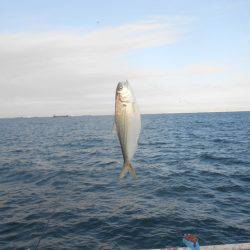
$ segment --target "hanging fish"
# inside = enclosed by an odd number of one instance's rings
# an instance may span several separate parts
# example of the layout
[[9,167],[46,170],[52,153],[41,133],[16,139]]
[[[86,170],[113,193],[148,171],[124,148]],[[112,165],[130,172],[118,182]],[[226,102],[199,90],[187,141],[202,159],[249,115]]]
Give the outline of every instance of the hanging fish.
[[120,179],[124,177],[128,171],[136,179],[136,174],[131,164],[132,159],[136,150],[139,136],[141,128],[141,121],[139,109],[137,104],[132,90],[127,80],[124,82],[119,82],[116,89],[115,104],[115,121],[116,129],[122,151],[124,162],[122,170],[119,176]]

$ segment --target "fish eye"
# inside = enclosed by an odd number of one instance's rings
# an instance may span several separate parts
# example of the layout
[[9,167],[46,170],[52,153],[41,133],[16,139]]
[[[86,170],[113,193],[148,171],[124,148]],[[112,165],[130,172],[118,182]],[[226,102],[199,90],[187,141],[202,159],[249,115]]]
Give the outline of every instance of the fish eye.
[[119,83],[117,89],[119,91],[123,89],[123,85]]

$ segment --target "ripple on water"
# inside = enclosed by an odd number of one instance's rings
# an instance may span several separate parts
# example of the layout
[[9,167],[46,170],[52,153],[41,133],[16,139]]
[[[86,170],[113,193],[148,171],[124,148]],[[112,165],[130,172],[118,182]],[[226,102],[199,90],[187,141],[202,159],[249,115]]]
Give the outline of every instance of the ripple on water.
[[249,145],[249,130],[250,112],[240,113],[190,114],[148,115],[142,116],[142,133],[138,149],[132,163],[139,178],[135,181],[129,176],[120,181],[116,180],[122,168],[123,159],[117,140],[112,137],[111,131],[113,120],[112,116],[87,117],[12,119],[0,119],[0,245],[0,249],[33,249],[42,236],[39,249],[120,249],[156,248],[180,245],[183,233],[196,233],[200,238],[201,244],[235,243],[248,241],[250,233],[249,208],[249,168],[250,164]]

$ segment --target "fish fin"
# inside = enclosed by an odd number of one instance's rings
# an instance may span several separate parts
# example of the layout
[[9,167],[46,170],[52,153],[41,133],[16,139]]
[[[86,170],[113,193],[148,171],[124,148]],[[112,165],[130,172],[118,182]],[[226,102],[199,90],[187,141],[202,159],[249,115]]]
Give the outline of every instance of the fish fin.
[[121,179],[125,176],[127,172],[131,172],[130,173],[135,180],[137,177],[134,169],[131,164],[132,163],[124,163],[122,170],[119,176],[119,179]]

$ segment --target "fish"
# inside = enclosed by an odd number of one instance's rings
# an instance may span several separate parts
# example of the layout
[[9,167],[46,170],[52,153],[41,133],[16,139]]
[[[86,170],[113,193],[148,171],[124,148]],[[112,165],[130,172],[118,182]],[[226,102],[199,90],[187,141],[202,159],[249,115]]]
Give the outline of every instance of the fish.
[[137,104],[132,88],[127,80],[118,83],[116,90],[115,99],[115,125],[117,134],[120,144],[124,162],[123,167],[119,176],[119,179],[122,179],[128,171],[132,176],[133,178],[137,179],[136,173],[134,169],[131,164],[131,161],[134,155],[137,148],[138,142],[139,137],[141,129],[141,117],[138,104]]

